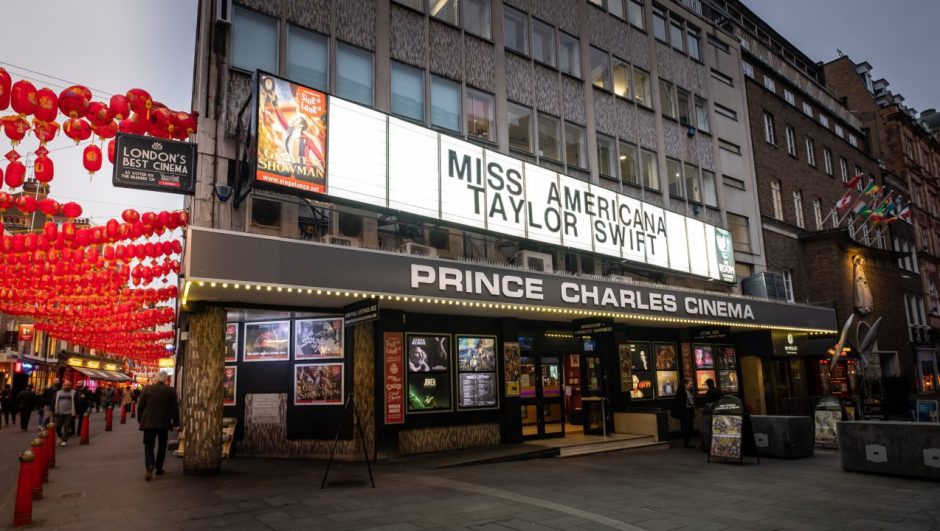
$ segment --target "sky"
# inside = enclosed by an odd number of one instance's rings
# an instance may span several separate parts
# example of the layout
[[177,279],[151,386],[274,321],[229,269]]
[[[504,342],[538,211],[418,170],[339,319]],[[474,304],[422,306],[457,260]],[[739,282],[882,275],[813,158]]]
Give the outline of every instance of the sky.
[[[4,21],[0,35],[0,66],[5,67],[14,79],[28,78],[38,89],[46,86],[58,93],[67,86],[80,83],[92,89],[96,99],[107,102],[113,93],[123,93],[132,88],[142,88],[171,109],[189,111],[191,103],[197,0],[5,0],[0,3],[0,20]],[[156,211],[182,209],[183,199],[181,195],[116,188],[111,185],[112,167],[106,159],[100,171],[91,179],[82,165],[81,157],[84,146],[78,146],[60,131],[55,141],[47,146],[55,167],[50,196],[62,203],[74,200],[84,207],[84,216],[91,217],[92,224],[101,224],[110,218],[120,218],[120,213],[127,208]],[[31,133],[17,149],[22,156],[38,148],[38,144]],[[9,141],[4,135],[0,140],[0,154],[9,151]]]
[[837,50],[841,51],[856,63],[866,61],[874,67],[871,73],[874,79],[885,78],[889,83],[889,91],[905,96],[905,104],[919,112],[931,108],[940,108],[940,63],[935,55],[937,24],[940,19],[940,0],[742,0],[746,5],[786,39],[815,61],[828,62],[839,57]]

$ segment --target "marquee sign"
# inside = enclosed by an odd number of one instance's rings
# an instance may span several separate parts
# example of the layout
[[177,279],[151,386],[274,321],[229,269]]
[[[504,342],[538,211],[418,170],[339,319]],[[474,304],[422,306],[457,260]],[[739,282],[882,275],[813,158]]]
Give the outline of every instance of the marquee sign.
[[591,183],[585,182],[332,96],[259,72],[257,102],[257,166],[255,182],[281,191],[320,194],[487,231],[595,253],[728,282],[735,280],[731,232]]

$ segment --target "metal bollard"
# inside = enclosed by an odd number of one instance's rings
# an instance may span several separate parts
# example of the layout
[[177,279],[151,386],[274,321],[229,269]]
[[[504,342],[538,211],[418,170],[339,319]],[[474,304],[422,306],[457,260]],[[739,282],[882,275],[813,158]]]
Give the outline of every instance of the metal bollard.
[[43,444],[41,439],[36,438],[31,441],[31,449],[34,456],[31,481],[30,481],[32,496],[33,500],[41,500],[43,497],[42,472],[42,466],[43,456],[41,448]]
[[31,482],[33,477],[34,455],[31,451],[26,451],[19,455],[20,466],[16,494],[13,522],[14,527],[30,524],[32,521],[32,503],[33,499]]
[[112,431],[113,427],[113,407],[109,405],[106,407],[105,414],[105,431]]
[[126,424],[127,409],[122,403],[121,407],[120,424]]
[[85,445],[89,444],[90,432],[90,416],[89,412],[85,412],[82,419],[81,423],[80,436],[80,445]]

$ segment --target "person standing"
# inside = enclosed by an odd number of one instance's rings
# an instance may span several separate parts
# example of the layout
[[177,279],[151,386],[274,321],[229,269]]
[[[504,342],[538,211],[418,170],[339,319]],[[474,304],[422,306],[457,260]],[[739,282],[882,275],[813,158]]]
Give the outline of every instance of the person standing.
[[705,381],[707,387],[704,399],[705,401],[705,412],[710,415],[711,411],[715,404],[721,397],[720,391],[717,389],[715,381],[710,378]]
[[90,408],[90,393],[87,387],[86,387],[81,382],[74,391],[75,394],[74,401],[75,406],[73,410],[73,433],[80,433],[82,423],[84,414]]
[[17,408],[15,398],[10,384],[6,384],[0,392],[0,405],[6,425],[9,426],[11,422],[11,418],[14,425],[16,424],[16,420]]
[[76,391],[72,389],[71,381],[65,380],[61,389],[55,395],[54,406],[56,433],[60,440],[60,446],[66,446],[69,436],[74,433],[74,419],[76,411]]
[[674,398],[672,407],[671,416],[679,420],[684,441],[684,447],[689,448],[695,448],[690,442],[692,435],[694,418],[695,398],[691,380],[687,378],[682,380],[682,384]]
[[36,407],[37,397],[32,384],[28,384],[26,389],[22,390],[17,396],[16,402],[19,410],[20,418],[21,431],[27,431],[31,414]]
[[40,407],[40,414],[39,421],[40,427],[46,426],[47,423],[54,420],[55,396],[60,387],[59,379],[56,378],[42,393],[42,403]]
[[[145,387],[141,393],[137,408],[139,428],[143,433],[143,441],[145,448],[145,463],[146,471],[145,480],[150,482],[155,470],[157,475],[164,475],[163,469],[167,447],[168,429],[173,428],[178,431],[180,426],[178,397],[174,388],[167,385],[168,375],[165,371],[159,371],[155,378],[155,383]],[[154,454],[156,444],[156,456]]]
[[115,399],[115,392],[113,384],[108,384],[106,388],[103,393],[103,407],[113,407]]
[[95,407],[95,413],[100,412],[101,407],[102,393],[102,389],[100,385],[97,385],[92,395],[92,400]]
[[128,386],[122,390],[121,399],[121,404],[122,412],[126,414],[130,413],[129,407],[133,400],[132,394],[130,386]]

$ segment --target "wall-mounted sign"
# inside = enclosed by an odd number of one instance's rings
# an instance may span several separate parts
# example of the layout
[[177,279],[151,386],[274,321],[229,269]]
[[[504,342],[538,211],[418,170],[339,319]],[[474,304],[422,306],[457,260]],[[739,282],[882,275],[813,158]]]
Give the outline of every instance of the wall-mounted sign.
[[791,356],[808,355],[807,348],[808,335],[804,333],[773,331],[772,338],[773,352],[775,356]]
[[454,223],[459,225],[600,254],[732,283],[735,277],[731,232],[616,192],[535,165],[267,74],[259,71],[256,98],[257,169],[254,182],[281,190],[320,194]]
[[348,305],[343,309],[345,317],[345,326],[351,326],[355,324],[363,323],[377,320],[379,315],[379,304],[377,299],[364,299]]
[[19,335],[18,339],[22,342],[29,342],[33,340],[35,326],[32,324],[20,324],[19,327]]
[[158,368],[171,368],[175,367],[175,358],[159,358],[158,361]]
[[195,194],[197,144],[128,134],[118,134],[116,141],[114,170],[112,180],[113,186],[189,195]]
[[405,385],[404,352],[403,345],[404,341],[402,333],[393,333],[385,332],[384,337],[384,389],[385,405],[384,424],[400,424],[404,422],[405,395]]

